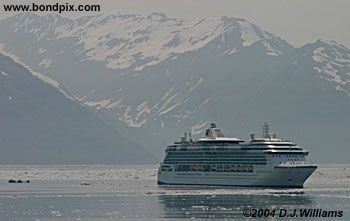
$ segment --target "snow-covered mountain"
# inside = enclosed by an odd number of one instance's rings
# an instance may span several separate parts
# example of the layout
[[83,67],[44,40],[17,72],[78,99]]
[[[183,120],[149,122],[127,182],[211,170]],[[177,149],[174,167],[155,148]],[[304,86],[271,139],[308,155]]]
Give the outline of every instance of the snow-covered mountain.
[[[225,17],[195,21],[188,21],[168,18],[163,14],[153,13],[149,15],[119,15],[82,17],[76,20],[72,20],[55,15],[41,16],[24,14],[5,19],[0,25],[3,34],[1,38],[3,49],[12,51],[33,68],[61,81],[80,101],[89,106],[99,109],[112,109],[117,110],[118,118],[132,127],[141,127],[155,114],[161,116],[173,110],[186,102],[187,98],[179,98],[181,94],[176,89],[166,83],[162,87],[162,91],[157,90],[150,98],[155,98],[154,101],[143,100],[134,105],[134,101],[129,101],[130,89],[134,90],[121,82],[124,80],[137,81],[143,77],[144,69],[154,67],[170,61],[182,60],[177,56],[194,56],[205,48],[215,52],[215,57],[230,57],[243,51],[247,48],[257,48],[268,57],[280,56],[283,52],[291,50],[292,46],[283,40],[242,19]],[[187,76],[185,72],[185,79],[179,79],[184,86],[182,96],[186,96],[203,83],[205,79],[197,75]],[[162,74],[165,82],[179,77],[165,69]],[[200,103],[205,104],[206,99]]]
[[319,40],[314,43],[306,45],[299,50],[304,53],[303,56],[311,56],[315,64],[314,63],[313,69],[318,73],[321,78],[331,82],[335,85],[337,90],[342,91],[350,97],[350,50],[344,46],[334,41],[329,41]]
[[[12,52],[33,69],[61,82],[80,103],[104,113],[103,118],[125,135],[139,138],[148,149],[159,154],[164,146],[180,135],[184,129],[191,130],[193,134],[200,134],[211,121],[217,122],[224,129],[243,137],[264,121],[270,121],[280,131],[295,140],[312,148],[320,148],[327,151],[332,142],[317,139],[320,137],[331,136],[336,139],[338,148],[344,148],[346,144],[345,139],[349,123],[348,117],[350,90],[349,86],[350,60],[350,50],[334,41],[317,41],[296,49],[282,39],[243,19],[224,17],[191,21],[169,18],[162,14],[154,13],[149,15],[119,15],[82,17],[74,20],[55,15],[41,16],[26,14],[14,16],[0,21],[0,45],[3,50]],[[322,152],[315,156],[325,160]],[[326,123],[329,127],[322,127],[322,123]]]
[[[217,46],[224,54],[228,55],[236,53],[243,48],[251,45],[258,41],[265,40],[273,40],[277,45],[270,45],[269,41],[262,43],[266,49],[266,53],[272,56],[280,55],[284,47],[290,47],[286,42],[242,19],[230,18],[226,17],[189,22],[178,19],[172,19],[158,13],[153,13],[147,16],[141,15],[106,15],[83,17],[76,20],[71,20],[55,15],[42,17],[34,15],[19,15],[6,20],[11,22],[8,28],[16,33],[24,32],[34,38],[37,43],[47,41],[52,42],[67,39],[74,39],[75,54],[84,58],[81,60],[100,61],[108,68],[121,70],[131,68],[136,71],[141,70],[146,67],[156,65],[169,58],[176,59],[177,54],[195,51],[205,46],[215,39],[221,39]],[[47,68],[55,64],[55,56],[46,57],[50,49],[41,46],[35,53],[44,58],[38,62],[40,66]],[[64,53],[63,47],[58,53]]]
[[136,143],[124,137],[113,128],[97,118],[91,111],[83,107],[62,88],[58,82],[38,73],[32,73],[25,68],[8,57],[0,54],[0,147],[1,153],[0,158],[1,164],[107,164],[120,164],[151,163],[155,162],[155,158]]

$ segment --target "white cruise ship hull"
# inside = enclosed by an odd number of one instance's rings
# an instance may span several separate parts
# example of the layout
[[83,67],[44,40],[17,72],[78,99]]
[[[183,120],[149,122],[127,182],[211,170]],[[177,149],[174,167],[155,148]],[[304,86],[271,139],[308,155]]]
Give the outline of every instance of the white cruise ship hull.
[[253,173],[242,173],[220,172],[170,172],[164,171],[158,172],[158,185],[202,185],[225,186],[254,187],[269,187],[292,188],[302,188],[307,178],[315,171],[317,167],[309,165],[307,166],[275,166],[269,169],[256,171]]

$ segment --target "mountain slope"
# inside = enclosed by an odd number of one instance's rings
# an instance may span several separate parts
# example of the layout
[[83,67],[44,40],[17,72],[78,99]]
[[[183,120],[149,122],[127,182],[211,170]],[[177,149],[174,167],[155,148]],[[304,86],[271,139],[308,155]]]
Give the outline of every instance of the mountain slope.
[[8,57],[0,54],[0,143],[1,153],[0,158],[1,164],[101,164],[106,163],[110,164],[145,163],[154,162],[154,157],[147,152],[138,144],[124,137],[111,127],[101,121],[90,111],[82,107],[75,101],[67,97],[58,89],[34,76],[25,68]]
[[299,49],[298,52],[299,56],[304,57],[312,58],[314,72],[318,74],[321,78],[333,84],[337,90],[341,91],[350,96],[350,50],[344,46],[334,41],[317,40],[318,41],[306,45]]

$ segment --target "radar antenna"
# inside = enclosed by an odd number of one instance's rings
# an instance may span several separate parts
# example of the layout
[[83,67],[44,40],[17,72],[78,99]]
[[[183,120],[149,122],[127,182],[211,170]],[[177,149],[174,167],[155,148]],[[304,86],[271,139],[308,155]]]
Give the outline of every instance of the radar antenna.
[[250,134],[251,140],[254,140],[255,138],[255,133],[253,132]]

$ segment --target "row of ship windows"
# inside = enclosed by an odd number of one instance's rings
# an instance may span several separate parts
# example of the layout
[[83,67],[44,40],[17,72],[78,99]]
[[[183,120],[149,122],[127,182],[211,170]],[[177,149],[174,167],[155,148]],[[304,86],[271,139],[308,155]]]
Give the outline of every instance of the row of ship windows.
[[272,154],[272,157],[286,157],[297,158],[300,156],[294,155],[286,155]]
[[221,159],[213,160],[197,159],[199,160],[191,159],[186,160],[182,159],[168,159],[164,160],[164,163],[171,164],[191,164],[187,162],[201,163],[206,164],[204,163],[210,164],[214,163],[215,164],[223,162],[232,163],[240,163],[238,164],[245,163],[253,164],[256,163],[264,163],[268,162],[264,159],[265,160],[246,160],[238,159],[240,160],[234,159]]
[[[188,165],[175,165],[175,172],[246,172],[250,173],[254,172],[254,166],[250,165],[243,165],[223,164],[205,165],[199,164],[192,164]],[[172,171],[172,167],[162,167],[162,171]]]
[[166,158],[206,158],[210,159],[225,158],[230,158],[247,159],[266,159],[266,155],[264,156],[245,156],[235,155],[231,155],[227,154],[229,155],[221,155],[213,156],[203,155],[199,155],[193,156],[195,155],[187,156],[185,155],[181,156],[167,155]]
[[[256,143],[257,144],[252,144],[253,147],[253,145],[256,146],[266,146],[270,145],[273,146],[279,146],[290,147],[294,147],[297,145],[293,144],[280,144],[276,143],[270,144]],[[299,148],[301,147],[296,147]]]
[[213,151],[209,152],[191,151],[187,151],[186,153],[182,152],[169,151],[168,154],[171,155],[199,155],[197,154],[203,155],[201,154],[208,155],[220,155],[231,154],[240,155],[238,154],[245,155],[265,155],[261,152],[255,152],[237,151]]
[[[209,157],[214,157],[227,156],[246,157],[253,157],[251,158],[260,157],[266,157],[266,154],[258,153],[235,153],[231,152],[223,153],[225,152],[217,153],[211,153],[199,152],[179,153],[173,153],[169,152],[168,151],[167,156],[178,157],[204,157],[202,156]],[[306,155],[303,153],[291,153],[287,152],[289,153],[274,153],[268,154],[275,157],[283,157],[281,156],[290,157],[297,157],[301,155]]]
[[259,162],[264,161],[265,163],[266,159],[267,158],[263,158],[257,159],[259,158],[254,159],[250,158],[240,158],[242,159],[236,158],[227,157],[217,158],[197,158],[178,158],[168,157],[164,160],[167,161],[213,161],[217,162],[224,161],[237,161],[241,162],[250,161]]
[[[267,147],[253,148],[249,147],[237,148],[234,150],[231,149],[233,148],[215,148],[216,147],[207,148],[191,147],[187,148],[175,147],[177,148],[171,147],[169,147],[165,150],[168,151],[190,151],[213,151],[213,148],[215,152],[216,151],[233,151],[240,152],[238,151],[256,150],[260,150],[258,151],[265,150],[272,150],[270,149],[277,150],[302,150],[302,148],[298,147],[285,146],[284,148],[276,147]],[[210,146],[212,146],[211,144]]]
[[253,155],[255,156],[245,155],[230,154],[212,155],[207,155],[199,154],[197,155],[167,155],[167,157],[180,158],[216,158],[221,157],[242,158],[266,158],[266,155]]
[[303,164],[301,163],[305,164],[305,162],[296,161],[293,161],[289,162],[280,162],[280,164]]
[[200,160],[196,161],[192,160],[184,161],[172,161],[168,160],[170,161],[164,161],[164,164],[200,164],[209,164],[226,163],[242,164],[247,165],[251,164],[256,165],[266,165],[267,162],[265,161],[254,161],[256,162],[248,161],[243,162],[237,161],[227,160],[209,161]]
[[167,161],[200,161],[213,161],[217,162],[224,161],[235,161],[244,162],[248,161],[261,162],[266,162],[266,158],[258,159],[250,159],[244,158],[240,159],[230,158],[211,158],[213,159],[207,158],[200,158],[196,159],[190,158],[172,158],[168,157],[164,160]]

